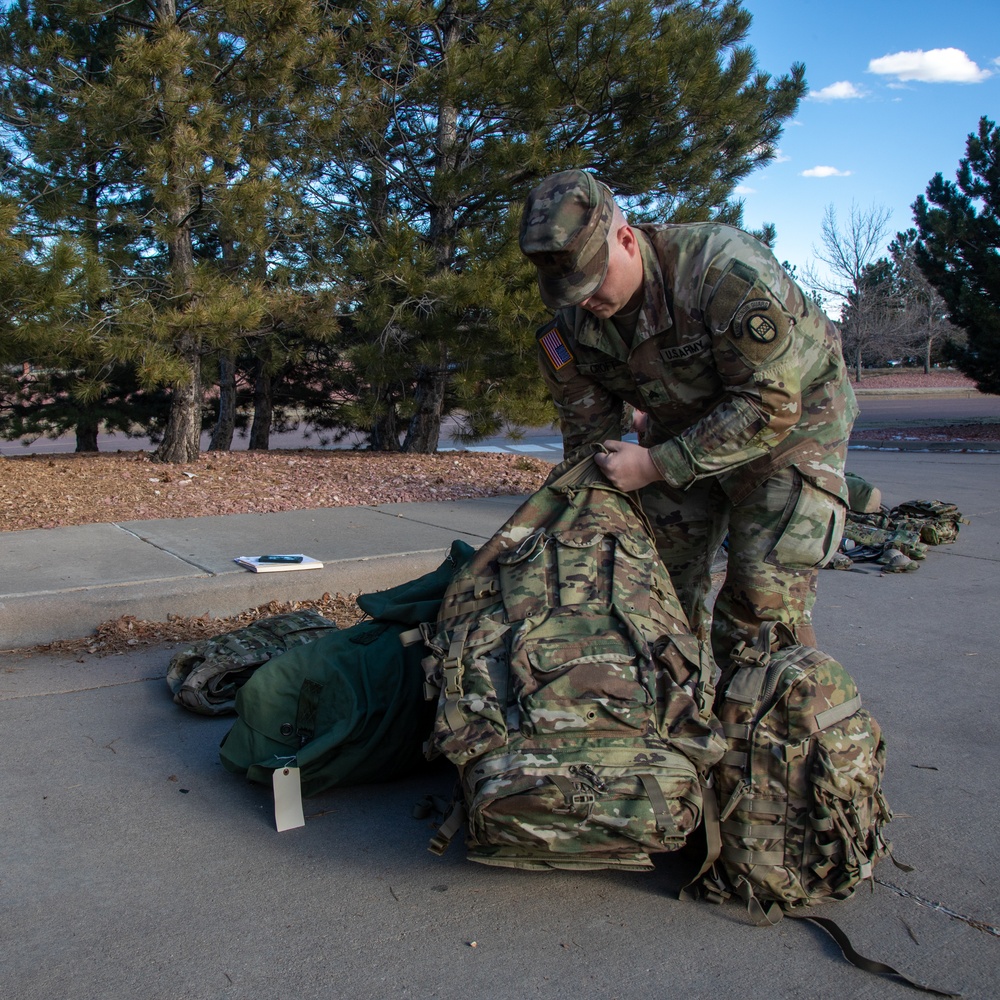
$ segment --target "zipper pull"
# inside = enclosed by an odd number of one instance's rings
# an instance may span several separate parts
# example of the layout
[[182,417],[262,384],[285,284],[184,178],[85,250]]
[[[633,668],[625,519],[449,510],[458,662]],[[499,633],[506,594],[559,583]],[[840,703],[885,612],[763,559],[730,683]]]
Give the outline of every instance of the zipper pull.
[[607,785],[590,764],[579,765],[571,766],[570,771],[587,781],[595,790],[603,793],[607,791]]

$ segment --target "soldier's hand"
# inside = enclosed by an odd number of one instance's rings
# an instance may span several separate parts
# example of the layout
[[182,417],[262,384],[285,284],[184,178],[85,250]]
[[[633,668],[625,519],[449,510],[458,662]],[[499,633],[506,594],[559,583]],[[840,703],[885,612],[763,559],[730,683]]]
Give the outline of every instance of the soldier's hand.
[[637,490],[661,478],[651,459],[648,449],[634,443],[609,440],[603,442],[608,454],[595,454],[595,462],[607,478],[618,488],[627,491]]

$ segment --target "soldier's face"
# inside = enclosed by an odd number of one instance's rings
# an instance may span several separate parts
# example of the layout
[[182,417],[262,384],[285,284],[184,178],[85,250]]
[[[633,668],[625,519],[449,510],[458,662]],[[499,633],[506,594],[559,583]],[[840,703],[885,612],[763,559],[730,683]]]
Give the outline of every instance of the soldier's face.
[[609,255],[607,271],[603,282],[591,296],[579,303],[580,307],[603,319],[607,319],[626,309],[636,306],[641,295],[643,279],[642,264],[635,235],[628,226],[623,226],[609,239]]

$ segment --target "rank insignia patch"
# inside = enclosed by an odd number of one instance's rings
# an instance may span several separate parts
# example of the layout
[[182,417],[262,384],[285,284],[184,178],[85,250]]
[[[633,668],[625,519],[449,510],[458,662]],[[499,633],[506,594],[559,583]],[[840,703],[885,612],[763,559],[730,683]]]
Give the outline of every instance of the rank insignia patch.
[[571,363],[575,359],[567,346],[555,320],[540,329],[537,336],[538,340],[554,370],[558,370]]

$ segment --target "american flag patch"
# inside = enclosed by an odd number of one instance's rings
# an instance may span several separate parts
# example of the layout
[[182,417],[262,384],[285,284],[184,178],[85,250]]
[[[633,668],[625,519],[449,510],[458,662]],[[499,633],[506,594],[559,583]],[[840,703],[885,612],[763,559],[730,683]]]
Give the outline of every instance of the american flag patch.
[[541,329],[538,334],[538,341],[545,352],[554,370],[559,370],[574,360],[573,356],[563,339],[562,335],[554,319],[551,323]]

